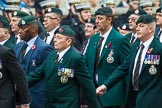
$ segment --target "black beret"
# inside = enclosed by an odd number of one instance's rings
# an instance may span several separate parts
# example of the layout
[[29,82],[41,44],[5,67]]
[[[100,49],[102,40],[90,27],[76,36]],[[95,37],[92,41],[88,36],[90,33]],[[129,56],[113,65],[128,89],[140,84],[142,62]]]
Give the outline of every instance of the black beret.
[[141,16],[139,15],[143,15],[147,14],[146,11],[145,11],[142,9],[135,9],[137,10],[133,10],[132,9],[131,14],[135,14]]
[[112,16],[113,12],[112,14],[112,9],[109,7],[101,7],[103,8],[99,8],[95,13],[95,15],[108,15]]
[[119,29],[126,30],[130,30],[129,25],[130,24],[126,23],[121,25],[120,24]]
[[62,25],[64,26],[61,26],[57,29],[56,30],[54,34],[60,34],[71,37],[75,37],[76,34],[75,33],[71,28],[71,27],[67,25]]
[[155,21],[155,18],[151,15],[147,14],[145,15],[141,15],[137,21],[136,24],[140,23],[149,24]]
[[161,7],[157,9],[156,12],[157,13],[162,13],[162,7]]
[[95,23],[96,19],[94,18],[89,19],[91,20],[86,20],[85,23],[90,23],[94,25],[95,25]]

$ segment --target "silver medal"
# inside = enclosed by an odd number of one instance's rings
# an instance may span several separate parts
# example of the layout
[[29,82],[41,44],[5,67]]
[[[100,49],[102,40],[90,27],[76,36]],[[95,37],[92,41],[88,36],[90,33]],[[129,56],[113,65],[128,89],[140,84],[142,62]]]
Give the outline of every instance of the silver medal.
[[149,69],[149,73],[153,75],[156,74],[157,70],[154,66],[155,65],[151,65],[151,68]]

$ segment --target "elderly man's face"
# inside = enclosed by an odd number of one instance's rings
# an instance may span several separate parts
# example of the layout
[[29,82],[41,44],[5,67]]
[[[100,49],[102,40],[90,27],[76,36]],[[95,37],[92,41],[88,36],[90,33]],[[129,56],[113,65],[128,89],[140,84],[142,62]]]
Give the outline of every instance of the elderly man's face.
[[54,36],[54,48],[59,52],[60,52],[67,48],[71,45],[72,41],[73,40],[69,37],[61,34],[57,34],[57,32]]

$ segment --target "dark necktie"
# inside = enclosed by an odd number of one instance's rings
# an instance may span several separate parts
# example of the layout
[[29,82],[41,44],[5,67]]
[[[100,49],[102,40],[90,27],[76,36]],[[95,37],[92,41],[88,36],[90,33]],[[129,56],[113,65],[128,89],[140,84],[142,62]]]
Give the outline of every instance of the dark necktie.
[[60,61],[59,60],[59,53],[57,53],[55,61],[56,62]]
[[131,38],[130,44],[132,45],[134,42],[135,38],[134,34]]
[[139,75],[139,71],[141,63],[141,58],[144,47],[144,46],[142,43],[140,46],[140,50],[137,60],[135,67],[134,73],[133,84],[134,90],[138,91],[136,90],[138,90],[138,86],[139,82],[138,84]]
[[48,36],[50,36],[48,32],[44,39],[45,43],[47,40]]
[[95,60],[95,67],[94,71],[96,72],[96,67],[98,66],[100,53],[101,48],[103,39],[104,39],[104,37],[100,36],[97,46]]
[[88,42],[88,40],[85,40],[83,43],[82,49],[81,50],[81,54],[84,54],[84,52]]
[[24,43],[24,44],[21,51],[22,56],[22,60],[24,58],[28,44],[26,43]]
[[162,31],[161,29],[160,32],[158,34],[158,38],[159,40],[162,32]]

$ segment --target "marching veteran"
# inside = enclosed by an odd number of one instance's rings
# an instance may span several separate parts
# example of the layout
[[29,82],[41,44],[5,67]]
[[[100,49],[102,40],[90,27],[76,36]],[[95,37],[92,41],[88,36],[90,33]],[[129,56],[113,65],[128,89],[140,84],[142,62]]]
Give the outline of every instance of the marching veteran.
[[81,86],[85,94],[89,107],[90,108],[100,108],[100,105],[98,101],[97,96],[95,92],[95,87],[93,83],[93,81],[90,75],[86,66],[87,66],[85,62],[83,57],[79,53],[73,46],[75,33],[74,32],[69,26],[65,25],[64,26],[60,26],[56,31],[54,37],[54,47],[56,50],[48,56],[44,63],[37,69],[30,74],[28,75],[28,79],[29,87],[33,86],[35,84],[40,81],[40,80],[45,79],[46,86],[45,93],[45,107],[48,108],[78,108],[80,107],[79,102],[79,90]]
[[12,50],[2,45],[0,45],[0,108],[15,108],[16,106],[16,100],[15,85],[16,83],[16,89],[18,90],[17,94],[18,92],[19,98],[20,108],[29,108],[29,104],[30,102],[28,90],[27,81],[25,74],[25,72],[23,71],[18,63],[18,62],[14,53]]
[[[104,84],[105,85],[106,85],[108,92],[110,88],[126,75],[130,76],[129,77],[128,85],[127,90],[127,96],[126,107],[124,108],[161,108],[162,104],[161,102],[162,98],[162,67],[162,62],[161,58],[162,54],[162,44],[158,41],[154,35],[155,28],[156,26],[154,16],[146,14],[148,15],[142,15],[137,21],[137,35],[141,42],[137,42],[131,46],[131,50],[127,61],[124,65],[120,66],[107,80]],[[99,86],[96,91],[100,95],[102,95],[106,90],[103,86]]]

